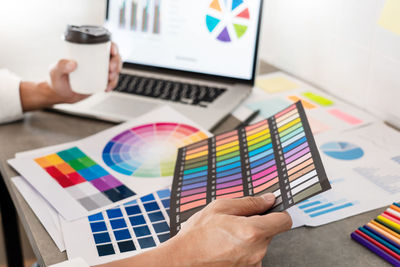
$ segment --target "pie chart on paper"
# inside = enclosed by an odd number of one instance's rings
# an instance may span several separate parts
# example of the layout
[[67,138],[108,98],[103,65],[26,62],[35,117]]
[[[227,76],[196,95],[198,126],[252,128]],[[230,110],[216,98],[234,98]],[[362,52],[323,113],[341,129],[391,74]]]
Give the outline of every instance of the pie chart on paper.
[[355,160],[360,158],[364,156],[364,151],[359,147],[353,144],[346,142],[329,142],[321,146],[321,150],[328,156],[339,160]]
[[208,138],[207,134],[194,127],[184,124],[164,122],[148,124],[138,126],[123,132],[113,138],[108,142],[103,150],[102,157],[105,164],[118,173],[130,176],[144,178],[149,178],[168,177],[173,176],[178,148]]
[[207,13],[206,18],[206,25],[208,30],[217,40],[222,42],[229,43],[242,38],[248,30],[250,18],[250,14],[249,9],[246,3],[242,0],[212,0]]

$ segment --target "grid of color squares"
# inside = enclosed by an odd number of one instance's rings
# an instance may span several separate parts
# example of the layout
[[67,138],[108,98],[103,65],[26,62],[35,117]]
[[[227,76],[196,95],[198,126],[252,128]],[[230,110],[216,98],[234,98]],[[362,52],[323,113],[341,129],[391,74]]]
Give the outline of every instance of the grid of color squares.
[[112,139],[104,148],[102,157],[105,163],[116,172],[129,176],[142,177],[164,177],[173,175],[175,164],[176,152],[178,148],[204,139],[209,136],[198,129],[188,125],[175,123],[155,123],[138,126],[123,132]]
[[365,225],[359,228],[351,234],[351,238],[382,258],[394,266],[400,266],[400,203],[393,203],[390,207],[376,218]]
[[99,257],[124,253],[127,252],[140,252],[144,249],[152,248],[166,241],[170,238],[169,220],[169,212],[170,190],[166,189],[145,196],[117,207],[88,217],[88,221],[93,235],[93,243],[97,251]]
[[330,188],[321,160],[310,130],[302,104],[298,102],[272,117],[250,126],[222,134],[183,148],[179,150],[172,191],[172,211],[174,215],[171,223],[175,228],[175,221],[183,222],[200,209],[215,199],[228,198],[235,198],[272,192],[276,195],[275,210],[283,210],[305,199]]
[[35,162],[39,165],[63,188],[88,211],[91,211],[114,203],[126,199],[136,194],[124,185],[117,179],[111,175],[103,168],[90,158],[77,147],[74,147],[63,151],[35,159]]

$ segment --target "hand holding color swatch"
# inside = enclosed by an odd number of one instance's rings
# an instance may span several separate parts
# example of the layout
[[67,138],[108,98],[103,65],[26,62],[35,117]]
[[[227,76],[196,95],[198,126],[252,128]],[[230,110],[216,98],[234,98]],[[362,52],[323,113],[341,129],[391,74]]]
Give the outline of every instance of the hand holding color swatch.
[[282,211],[314,195],[330,189],[330,184],[327,178],[301,102],[297,102],[270,118],[250,126],[216,136],[189,146],[179,149],[171,196],[171,236],[175,235],[180,229],[182,223],[213,200],[219,199],[258,195],[268,192],[273,192],[277,196],[273,211]]

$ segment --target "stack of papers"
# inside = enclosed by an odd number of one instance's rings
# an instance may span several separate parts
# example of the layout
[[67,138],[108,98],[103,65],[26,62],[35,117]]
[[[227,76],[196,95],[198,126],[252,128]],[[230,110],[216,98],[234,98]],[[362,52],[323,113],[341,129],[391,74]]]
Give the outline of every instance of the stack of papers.
[[[162,107],[136,119],[78,141],[17,154],[9,163],[24,177],[13,177],[13,181],[61,251],[66,250],[69,259],[81,257],[91,266],[128,257],[155,247],[170,238],[169,206],[170,194],[178,148],[206,139],[212,135],[195,123],[168,107]],[[257,120],[261,121],[296,102],[301,101],[305,109],[323,163],[332,189],[300,203],[288,210],[294,220],[294,227],[305,225],[318,226],[390,204],[400,199],[400,133],[387,126],[370,114],[288,75],[279,72],[260,77],[252,94],[232,115],[243,120],[256,110],[261,111]]]

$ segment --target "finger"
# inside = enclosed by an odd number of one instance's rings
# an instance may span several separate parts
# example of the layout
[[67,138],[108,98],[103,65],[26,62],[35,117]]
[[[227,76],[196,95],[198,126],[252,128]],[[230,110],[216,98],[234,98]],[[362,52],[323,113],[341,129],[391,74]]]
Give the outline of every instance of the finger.
[[107,87],[106,92],[112,91],[117,85],[118,83],[118,75],[115,79],[111,80],[110,81]]
[[225,199],[217,200],[211,207],[214,212],[240,216],[249,216],[254,215],[261,214],[267,210],[272,207],[275,201],[275,196],[271,193],[270,193],[257,197],[246,197],[238,199]]
[[113,81],[118,78],[118,73],[116,72],[110,72],[108,78],[108,79],[110,82]]
[[250,218],[245,218],[252,221],[256,223],[261,226],[261,227],[269,237],[272,237],[280,233],[290,230],[292,226],[292,220],[290,216],[287,212],[278,212],[269,214],[265,215],[259,216],[254,216]]
[[118,65],[119,63],[117,58],[112,59],[110,61],[109,68],[109,72],[118,72]]
[[68,74],[74,71],[77,67],[77,63],[75,61],[63,59],[62,58],[52,70],[51,73],[52,78],[54,79],[61,78],[63,75]]
[[112,41],[111,48],[111,55],[113,56],[117,56],[118,54],[118,49],[117,45],[113,42]]

